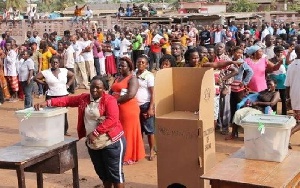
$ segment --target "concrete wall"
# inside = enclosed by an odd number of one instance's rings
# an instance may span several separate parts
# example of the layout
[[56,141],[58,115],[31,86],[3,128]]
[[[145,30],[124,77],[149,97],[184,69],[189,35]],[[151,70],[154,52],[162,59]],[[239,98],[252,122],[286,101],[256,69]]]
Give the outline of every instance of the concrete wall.
[[[55,31],[59,34],[57,35],[63,36],[63,32],[66,30],[70,30],[72,34],[77,28],[82,28],[83,26],[81,23],[77,25],[77,24],[72,25],[71,20],[63,20],[55,19],[57,20],[45,19],[38,19],[40,20],[36,20],[36,22],[33,28],[31,28],[29,23],[25,20],[21,20],[15,21],[15,25],[10,21],[7,22],[7,26],[3,21],[0,25],[0,34],[3,33],[8,30],[12,32],[11,33],[12,37],[16,40],[18,44],[23,44],[26,38],[26,32],[29,31],[38,31],[40,37],[45,33],[50,33]],[[104,30],[111,29],[112,29],[115,24],[123,25],[117,22],[116,18],[112,18],[109,16],[105,18],[96,18],[92,19],[89,26],[87,25],[90,29],[99,27],[103,28]]]
[[221,5],[215,4],[217,5],[209,4],[211,5],[204,4],[203,3],[201,8],[206,8],[209,10],[207,11],[201,11],[201,13],[205,13],[206,12],[211,14],[224,13],[226,12],[226,5]]

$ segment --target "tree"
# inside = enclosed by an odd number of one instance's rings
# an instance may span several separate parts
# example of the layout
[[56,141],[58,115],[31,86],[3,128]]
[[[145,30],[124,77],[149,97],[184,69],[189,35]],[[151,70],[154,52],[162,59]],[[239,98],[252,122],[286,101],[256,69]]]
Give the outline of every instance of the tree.
[[[38,11],[41,12],[46,12],[61,11],[65,9],[67,7],[75,5],[75,2],[77,2],[77,4],[80,4],[84,2],[84,0],[42,0],[45,2],[38,3]],[[46,3],[51,3],[51,7],[49,4]]]
[[26,4],[26,0],[6,0],[6,8],[15,7],[18,9],[20,9],[24,8]]
[[248,0],[236,0],[236,1],[232,3],[232,5],[227,9],[231,12],[252,12],[257,10],[258,6],[258,4],[256,3],[251,2]]

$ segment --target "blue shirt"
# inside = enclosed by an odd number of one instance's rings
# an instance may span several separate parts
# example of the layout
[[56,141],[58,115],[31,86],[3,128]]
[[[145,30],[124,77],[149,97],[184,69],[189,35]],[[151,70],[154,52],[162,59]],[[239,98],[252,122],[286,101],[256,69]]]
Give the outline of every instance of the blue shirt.
[[232,33],[232,38],[235,39],[235,33],[239,32],[238,31],[238,28],[235,26],[233,25],[229,27],[229,28]]
[[[234,81],[235,80],[241,81],[244,85],[248,85],[254,73],[253,72],[252,68],[243,60],[243,64],[238,68],[238,74],[234,77]],[[246,75],[244,78],[244,73],[246,73]]]
[[120,49],[121,41],[117,38],[113,41],[111,41],[111,44],[113,48],[113,53],[115,57],[119,57],[120,55]]

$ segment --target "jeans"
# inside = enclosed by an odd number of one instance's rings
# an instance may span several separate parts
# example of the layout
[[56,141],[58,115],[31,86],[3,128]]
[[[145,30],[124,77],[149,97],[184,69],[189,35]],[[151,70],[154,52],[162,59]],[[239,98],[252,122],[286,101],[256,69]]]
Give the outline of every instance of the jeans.
[[24,108],[29,108],[33,106],[33,100],[32,95],[34,84],[33,80],[32,79],[28,85],[27,82],[28,81],[22,81],[20,82],[25,96],[24,101]]
[[95,58],[94,56],[94,65],[96,70],[96,74],[97,76],[101,75],[100,72],[100,65],[99,58]]
[[43,84],[37,83],[38,87],[38,91],[39,95],[43,95],[44,93],[44,88]]
[[161,58],[161,52],[155,53],[150,51],[150,61],[149,70],[150,72],[153,68],[155,62],[155,67],[158,71],[159,67],[159,61]]

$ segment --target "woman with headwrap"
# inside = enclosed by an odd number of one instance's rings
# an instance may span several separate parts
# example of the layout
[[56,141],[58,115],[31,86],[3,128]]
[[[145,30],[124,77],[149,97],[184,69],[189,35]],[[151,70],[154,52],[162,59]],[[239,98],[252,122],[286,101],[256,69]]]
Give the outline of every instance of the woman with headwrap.
[[276,64],[276,65],[271,62],[267,59],[263,57],[263,52],[261,48],[258,45],[254,45],[246,49],[246,53],[250,57],[245,59],[245,61],[250,67],[253,71],[253,76],[248,85],[249,90],[253,92],[259,92],[264,90],[267,89],[266,78],[266,72],[271,72],[275,71],[279,69],[283,62],[281,61]]

